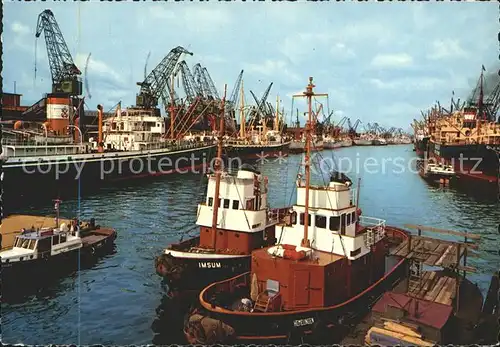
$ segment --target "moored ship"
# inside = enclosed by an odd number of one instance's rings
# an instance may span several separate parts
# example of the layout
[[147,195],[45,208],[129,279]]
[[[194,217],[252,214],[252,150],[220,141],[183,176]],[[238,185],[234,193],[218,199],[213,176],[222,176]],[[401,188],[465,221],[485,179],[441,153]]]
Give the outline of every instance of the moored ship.
[[[426,148],[425,156],[427,160],[452,166],[457,175],[458,181],[482,183],[489,185],[498,186],[500,170],[500,123],[496,120],[497,106],[492,98],[497,94],[493,92],[491,97],[484,101],[483,92],[483,74],[482,72],[478,83],[479,95],[477,101],[471,100],[465,105],[460,107],[456,106],[453,112],[453,99],[450,112],[445,113],[441,107],[432,107],[426,118],[426,126],[430,136]],[[425,137],[423,137],[421,147],[425,146]],[[421,149],[417,147],[417,155]],[[495,90],[500,88],[499,83]]]
[[117,235],[116,230],[109,228],[105,228],[95,224],[95,220],[91,219],[90,223],[81,223],[76,218],[67,224],[59,220],[59,208],[60,200],[55,200],[55,207],[57,214],[54,227],[44,227],[35,229],[34,226],[26,226],[14,238],[12,248],[0,250],[0,254],[2,265],[1,275],[2,279],[2,290],[16,289],[14,284],[30,279],[34,279],[45,274],[51,274],[58,268],[76,267],[79,260],[89,260],[110,250]]
[[[297,182],[297,202],[293,207],[289,218],[277,225],[276,232],[278,244],[253,251],[251,271],[226,280],[214,283],[202,289],[199,298],[202,309],[191,314],[185,323],[185,333],[189,343],[217,343],[242,342],[247,343],[255,341],[290,342],[294,334],[300,340],[315,331],[334,329],[339,322],[347,319],[352,311],[369,305],[371,299],[400,277],[405,267],[405,261],[401,260],[391,264],[386,257],[386,248],[393,242],[397,244],[407,238],[407,233],[401,229],[386,227],[385,221],[375,218],[361,217],[361,212],[353,198],[350,179],[343,174],[335,172],[331,175],[330,183],[326,186],[310,186],[310,130],[312,119],[309,111],[309,120],[306,124],[306,140],[305,183],[301,178]],[[313,92],[312,77],[305,93],[311,110],[311,97],[320,95]],[[206,327],[212,323],[219,328],[213,330]],[[203,320],[211,321],[204,326]]]
[[[215,144],[209,139],[197,142],[190,140],[168,140],[164,119],[153,110],[128,108],[124,111],[118,108],[115,116],[103,120],[103,108],[99,106],[99,129],[96,138],[90,138],[88,143],[83,141],[79,132],[72,135],[65,134],[70,125],[68,119],[58,119],[58,130],[49,121],[43,124],[44,132],[40,132],[36,129],[24,131],[18,121],[12,130],[3,130],[2,149],[3,169],[5,173],[4,189],[7,196],[13,194],[18,195],[37,191],[44,186],[64,190],[67,185],[79,179],[84,183],[89,182],[94,186],[98,186],[106,182],[150,176],[155,176],[179,172],[196,172],[209,164],[215,150]],[[57,131],[65,133],[59,136]]]
[[225,279],[248,270],[250,266],[250,254],[255,249],[275,243],[275,226],[279,220],[279,210],[272,210],[268,208],[267,197],[267,178],[263,177],[256,169],[247,164],[242,165],[235,175],[221,170],[221,159],[223,143],[223,121],[221,121],[216,168],[215,172],[209,176],[206,201],[199,204],[196,223],[200,228],[199,236],[187,240],[178,244],[169,245],[161,256],[156,259],[155,264],[157,273],[164,278],[169,285],[169,290],[198,290],[215,280]]

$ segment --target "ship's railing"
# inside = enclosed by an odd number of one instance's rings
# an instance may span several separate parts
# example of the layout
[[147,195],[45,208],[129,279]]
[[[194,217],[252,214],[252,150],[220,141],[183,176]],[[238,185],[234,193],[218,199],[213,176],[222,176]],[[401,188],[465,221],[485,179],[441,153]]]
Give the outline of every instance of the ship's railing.
[[386,221],[382,219],[371,217],[363,216],[359,216],[359,224],[367,230],[366,235],[366,242],[368,246],[376,243],[385,237],[385,231]]

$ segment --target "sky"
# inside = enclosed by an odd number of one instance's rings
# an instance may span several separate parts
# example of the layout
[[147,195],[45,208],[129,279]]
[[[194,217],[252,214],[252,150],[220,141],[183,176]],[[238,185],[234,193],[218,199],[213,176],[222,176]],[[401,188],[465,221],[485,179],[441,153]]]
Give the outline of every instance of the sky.
[[408,130],[412,120],[438,100],[444,105],[449,105],[452,92],[463,100],[476,85],[483,64],[490,74],[499,68],[498,19],[497,3],[434,3],[374,3],[236,2],[230,3],[208,2],[65,3],[47,2],[43,3],[5,2],[4,7],[3,30],[3,91],[13,92],[15,83],[17,92],[23,94],[22,103],[30,106],[51,90],[51,79],[44,37],[35,40],[37,17],[46,7],[52,10],[75,62],[87,79],[89,92],[85,102],[93,111],[99,103],[108,111],[121,100],[122,106],[134,104],[139,88],[136,83],[143,80],[146,61],[148,74],[172,48],[180,45],[194,53],[184,58],[190,67],[200,63],[207,68],[221,96],[226,83],[229,95],[242,68],[246,103],[251,102],[250,89],[260,98],[270,82],[274,83],[267,101],[275,102],[278,94],[285,108],[287,122],[291,121],[290,110],[299,107],[299,115],[303,125],[305,104],[290,96],[304,90],[310,76],[314,77],[317,93],[329,93],[328,103],[323,99],[325,110],[335,111],[333,121],[337,122],[343,117],[361,121],[360,130],[367,124],[375,122],[385,127],[398,127]]

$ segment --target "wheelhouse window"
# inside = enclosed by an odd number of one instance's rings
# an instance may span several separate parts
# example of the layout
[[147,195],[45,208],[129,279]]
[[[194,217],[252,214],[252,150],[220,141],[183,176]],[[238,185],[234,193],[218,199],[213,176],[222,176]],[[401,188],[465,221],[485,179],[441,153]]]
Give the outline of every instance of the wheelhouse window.
[[360,254],[361,252],[361,248],[359,248],[355,250],[350,252],[350,255],[353,257]]
[[59,244],[59,235],[54,235],[52,238],[52,245],[56,245]]
[[225,209],[229,208],[230,202],[230,200],[228,199],[224,199],[224,203],[223,208],[227,208]]
[[214,201],[213,197],[209,197],[208,200],[208,206],[213,206],[213,201]]
[[239,201],[237,200],[233,200],[232,208],[235,210],[238,210],[239,208]]
[[[304,225],[304,221],[305,215],[304,213],[300,213],[300,225]],[[311,217],[309,213],[308,216],[308,226],[311,226]]]
[[340,217],[336,216],[331,216],[333,217],[330,217],[329,225],[329,229],[332,231],[338,231],[340,226]]
[[356,214],[357,213],[353,212],[351,214],[351,222],[354,223],[356,222]]
[[349,213],[350,214],[346,214],[347,219],[346,224],[346,225],[350,225],[351,223],[351,214]]
[[254,201],[255,199],[253,198],[251,199],[246,201],[246,210],[254,210]]
[[342,214],[341,217],[341,222],[340,226],[343,227],[347,226],[346,225],[346,214]]
[[319,228],[323,228],[326,229],[327,219],[325,216],[317,215],[315,217],[315,226]]
[[60,243],[62,243],[66,242],[66,238],[67,240],[66,234],[61,234],[60,237]]

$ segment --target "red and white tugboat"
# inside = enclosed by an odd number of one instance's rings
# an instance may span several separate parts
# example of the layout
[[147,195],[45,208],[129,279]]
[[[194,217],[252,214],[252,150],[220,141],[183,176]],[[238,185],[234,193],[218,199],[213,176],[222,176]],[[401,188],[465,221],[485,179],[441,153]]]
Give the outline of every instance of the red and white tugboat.
[[[250,269],[250,256],[252,251],[275,243],[275,226],[279,220],[279,216],[284,214],[286,209],[269,209],[267,201],[267,177],[263,177],[256,169],[249,165],[241,165],[236,175],[221,171],[221,159],[224,129],[224,117],[221,116],[217,158],[215,172],[209,176],[206,200],[198,205],[197,219],[196,224],[200,226],[199,236],[192,238],[180,243],[169,245],[161,256],[157,257],[155,261],[156,272],[166,280],[171,291],[182,290],[200,290],[210,283],[240,274]],[[222,105],[222,115],[225,110]]]
[[386,254],[391,241],[401,242],[407,238],[408,233],[401,229],[386,227],[384,220],[360,216],[361,212],[354,202],[351,187],[352,183],[344,174],[334,173],[327,187],[310,185],[311,123],[311,101],[313,97],[326,95],[313,93],[314,87],[311,76],[303,96],[307,97],[309,108],[309,120],[306,126],[305,181],[297,180],[297,202],[292,208],[291,216],[276,227],[277,245],[252,251],[251,271],[226,280],[210,284],[200,292],[199,298],[202,308],[191,313],[186,320],[184,329],[188,342],[193,344],[266,342],[279,343],[296,342],[318,330],[333,335],[328,330],[366,309],[384,289],[390,288],[404,273],[406,262],[404,258],[391,264]]

